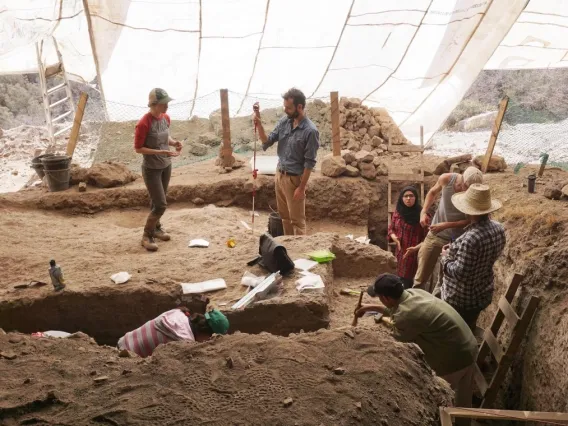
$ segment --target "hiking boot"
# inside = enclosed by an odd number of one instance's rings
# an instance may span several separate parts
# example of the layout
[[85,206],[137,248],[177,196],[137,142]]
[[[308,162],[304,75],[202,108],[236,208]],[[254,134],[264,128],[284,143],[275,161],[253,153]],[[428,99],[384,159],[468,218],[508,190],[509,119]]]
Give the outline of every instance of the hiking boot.
[[154,237],[160,240],[165,241],[170,241],[171,239],[170,235],[160,226],[162,225],[158,225],[155,230],[154,233]]
[[65,284],[59,284],[61,285],[54,286],[54,290],[57,292],[61,291],[62,290],[66,288]]
[[142,239],[141,244],[146,250],[151,251],[157,251],[158,247],[153,237],[151,237],[146,234],[145,233]]

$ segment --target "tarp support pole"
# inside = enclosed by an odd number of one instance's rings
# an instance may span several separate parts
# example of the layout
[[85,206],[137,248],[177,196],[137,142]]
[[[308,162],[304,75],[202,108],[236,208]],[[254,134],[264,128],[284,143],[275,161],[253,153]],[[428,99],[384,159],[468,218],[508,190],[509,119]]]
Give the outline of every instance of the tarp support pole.
[[89,7],[88,0],[83,0],[84,11],[88,27],[90,42],[94,61],[99,89],[103,105],[103,109],[106,121],[110,120],[109,119],[107,108],[106,99],[104,92],[100,70],[93,28]]

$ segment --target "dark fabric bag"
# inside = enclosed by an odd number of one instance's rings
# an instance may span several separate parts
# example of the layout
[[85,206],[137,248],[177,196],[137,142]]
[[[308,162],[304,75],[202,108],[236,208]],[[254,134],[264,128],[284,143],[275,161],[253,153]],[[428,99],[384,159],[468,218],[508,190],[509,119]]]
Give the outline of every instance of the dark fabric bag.
[[258,264],[272,273],[279,271],[281,275],[285,275],[294,270],[294,264],[288,255],[285,247],[274,240],[270,234],[266,233],[260,237],[259,252],[260,256],[247,264],[250,266]]

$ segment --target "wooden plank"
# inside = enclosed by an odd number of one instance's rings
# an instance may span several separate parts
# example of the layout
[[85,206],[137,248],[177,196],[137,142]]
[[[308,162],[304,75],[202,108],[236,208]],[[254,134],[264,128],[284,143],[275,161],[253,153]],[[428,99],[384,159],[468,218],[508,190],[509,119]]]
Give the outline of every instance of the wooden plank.
[[422,152],[424,151],[423,147],[416,145],[392,145],[388,147],[388,151],[393,152]]
[[440,416],[441,426],[452,426],[452,417],[450,413],[448,412],[446,407],[440,407],[439,410],[440,412]]
[[332,136],[333,156],[341,156],[340,134],[339,113],[339,102],[338,91],[333,91],[335,92],[330,92],[331,104],[331,116],[332,132]]
[[498,304],[499,308],[503,313],[508,322],[510,327],[514,328],[519,320],[519,316],[518,316],[509,302],[503,297],[500,297]]
[[232,156],[232,152],[230,126],[229,108],[228,95],[228,89],[220,89],[221,112],[222,130],[222,135],[223,141],[220,152],[220,156],[223,162],[223,167],[231,167],[234,162],[234,157]]
[[[521,274],[515,273],[511,279],[510,283],[503,297],[510,303],[511,303],[518,289],[518,288],[524,277]],[[505,317],[502,311],[498,309],[495,314],[493,320],[491,324],[490,329],[494,335],[498,335],[501,326]],[[489,347],[484,340],[481,345],[478,354],[477,359],[477,363],[480,364],[483,362],[489,353]]]
[[87,103],[88,97],[87,93],[83,92],[80,97],[75,114],[73,125],[69,139],[66,152],[68,156],[72,157],[77,143],[80,129],[85,109]]
[[[536,421],[555,422],[561,424],[568,424],[568,413],[552,412],[542,412],[526,411],[510,410],[492,409],[470,408],[448,407],[440,407],[440,413],[444,412],[453,418],[455,417],[460,418],[483,419],[515,420],[522,421]],[[442,419],[442,426],[446,426],[445,425]]]
[[423,182],[425,177],[421,174],[415,174],[395,173],[389,173],[388,178],[390,182]]
[[482,395],[483,396],[484,396],[489,386],[485,377],[481,371],[478,365],[476,363],[474,371],[474,379]]
[[93,26],[90,13],[88,0],[83,0],[84,13],[86,18],[90,41],[91,49],[96,71],[96,75],[98,87],[103,105],[103,111],[104,111],[107,122],[109,119],[107,108],[106,99],[102,83],[100,67],[93,30]]
[[484,338],[496,359],[498,363],[500,362],[504,355],[503,350],[498,341],[495,335],[489,329],[487,330],[486,330],[484,334]]
[[513,361],[514,356],[523,340],[536,310],[540,299],[538,297],[532,296],[524,310],[517,325],[513,330],[511,339],[503,357],[499,363],[496,371],[480,406],[486,408],[492,405],[496,399],[500,387]]
[[[422,125],[420,127],[420,141],[421,153],[420,157],[421,167],[421,174],[424,175],[424,162],[423,158],[424,146],[424,129]],[[424,204],[425,195],[424,182],[422,181],[420,185],[420,202]]]
[[500,101],[498,113],[495,121],[491,135],[486,153],[482,165],[482,172],[486,174],[489,162],[494,150],[498,135],[500,131],[501,126],[507,107],[509,100],[510,99],[506,96]]

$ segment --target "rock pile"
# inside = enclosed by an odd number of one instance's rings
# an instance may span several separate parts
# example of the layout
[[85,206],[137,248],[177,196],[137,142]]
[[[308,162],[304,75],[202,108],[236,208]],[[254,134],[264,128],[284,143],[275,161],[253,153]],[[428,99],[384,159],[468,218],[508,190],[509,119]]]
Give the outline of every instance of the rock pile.
[[354,98],[341,98],[339,111],[340,139],[342,149],[341,158],[334,158],[331,154],[325,157],[322,163],[321,168],[324,175],[334,177],[342,175],[355,177],[360,175],[365,178],[371,180],[388,174],[388,168],[381,157],[388,152],[388,144],[397,145],[410,144],[404,136],[385,108],[369,108],[361,104],[361,100]]

